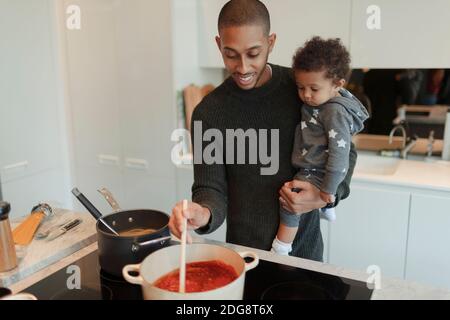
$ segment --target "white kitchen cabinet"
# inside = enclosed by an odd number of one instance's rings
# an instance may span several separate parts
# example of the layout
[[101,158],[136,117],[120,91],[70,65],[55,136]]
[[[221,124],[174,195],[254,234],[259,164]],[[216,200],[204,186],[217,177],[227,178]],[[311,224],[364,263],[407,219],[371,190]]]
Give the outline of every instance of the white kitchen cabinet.
[[329,257],[329,263],[336,265],[365,271],[372,264],[380,267],[382,275],[386,276],[403,278],[406,252],[406,245],[410,199],[410,193],[401,191],[389,190],[352,183],[350,197],[340,203],[336,210],[337,219],[330,224]]
[[318,1],[298,0],[268,0],[263,3],[265,3],[269,11],[271,19],[271,29],[277,36],[276,44],[269,58],[269,62],[286,66],[291,66],[292,62],[292,58],[297,48],[303,46],[305,42],[314,36],[320,36],[324,38],[340,38],[343,44],[349,46],[350,31],[351,0],[322,0]]
[[450,289],[450,256],[449,252],[450,236],[450,197],[441,197],[429,195],[413,194],[411,202],[411,213],[409,225],[408,244],[406,267],[406,280],[426,283],[435,286]]
[[[277,33],[277,41],[268,62],[290,66],[296,49],[303,45],[305,41],[316,35],[328,38],[340,38],[345,45],[349,45],[350,31],[351,0],[324,0],[313,2],[305,0],[266,0],[265,2],[271,17],[271,32]],[[219,13],[226,0],[199,0],[199,54],[200,66],[207,67],[223,68],[223,61],[214,38],[218,34],[217,25]]]
[[[173,144],[170,138],[176,122],[175,109],[175,94],[173,74],[171,2],[109,0],[96,1],[78,0],[77,4],[82,12],[82,30],[65,30],[67,46],[68,77],[74,132],[74,151],[76,162],[76,179],[78,184],[86,189],[87,194],[96,198],[95,189],[102,187],[118,190],[118,202],[125,208],[153,208],[166,211],[174,204],[175,186],[175,168],[170,157]],[[66,6],[74,2],[65,0]]]
[[[450,2],[446,0],[436,0],[431,2],[403,0],[379,0],[375,1],[369,0],[352,0],[351,49],[354,68],[446,68],[450,67],[450,42],[448,41],[450,26],[449,14],[450,10]],[[380,14],[381,28],[370,30],[367,26],[367,21],[372,16],[371,5],[378,6]]]
[[[424,1],[396,0],[380,0],[376,1],[366,0],[322,0],[313,2],[304,0],[266,0],[265,3],[271,16],[272,29],[277,35],[277,43],[268,61],[289,66],[296,48],[314,35],[325,37],[339,37],[350,50],[353,68],[450,68],[450,42],[446,41],[450,27],[448,16],[450,5],[449,0],[436,0],[431,4]],[[223,63],[214,39],[217,34],[217,20],[219,12],[226,0],[199,0],[199,54],[200,66],[223,68]],[[368,27],[377,13],[374,9],[373,5],[379,13],[380,29]]]
[[198,40],[199,54],[199,63],[200,67],[218,68],[222,68],[224,67],[222,58],[216,43],[215,38],[218,34],[217,22],[220,11],[224,4],[228,2],[228,0],[198,0],[198,8],[199,12],[198,19],[198,28],[199,36]]
[[[81,30],[65,30],[68,71],[68,86],[72,119],[73,123],[75,160],[80,169],[85,166],[109,167],[122,164],[121,133],[119,119],[119,89],[117,63],[117,45],[114,24],[115,18],[112,6],[108,7],[107,3],[112,1],[97,1],[81,0],[76,3],[80,6],[82,22]],[[73,2],[66,0],[63,10]]]
[[122,207],[129,209],[153,209],[162,211],[170,215],[173,206],[176,202],[175,195],[175,179],[172,180],[164,178],[160,178],[146,175],[142,175],[139,171],[134,172],[130,172],[124,175],[124,200]]
[[[0,50],[1,54],[0,71],[0,117],[3,123],[0,127],[0,167],[3,183],[55,168],[61,161],[61,149],[59,137],[58,114],[58,105],[56,68],[54,59],[55,55],[52,33],[48,31],[51,27],[51,14],[48,0],[38,0],[31,3],[20,1],[13,1],[3,2],[0,11],[0,22],[2,20]],[[35,48],[31,55],[30,47]]]
[[55,34],[53,28],[53,14],[50,0],[38,0],[34,1],[0,1],[0,19],[1,23],[0,34],[0,50],[1,54],[0,65],[0,118],[2,122],[0,129],[0,171],[4,200],[11,203],[13,216],[17,217],[29,214],[31,208],[39,202],[46,200],[55,203],[65,204],[65,198],[61,191],[64,185],[63,158],[60,115],[61,115],[58,70],[56,56]]
[[[146,166],[146,174],[154,177],[175,180],[175,168],[171,161],[171,149],[174,144],[169,140],[176,124],[175,100],[176,96],[174,88],[172,42],[172,8],[170,2],[165,2],[142,0],[129,1],[123,0],[116,2],[115,11],[116,38],[119,93],[120,127],[125,169]],[[173,196],[175,188],[173,184],[171,193]]]

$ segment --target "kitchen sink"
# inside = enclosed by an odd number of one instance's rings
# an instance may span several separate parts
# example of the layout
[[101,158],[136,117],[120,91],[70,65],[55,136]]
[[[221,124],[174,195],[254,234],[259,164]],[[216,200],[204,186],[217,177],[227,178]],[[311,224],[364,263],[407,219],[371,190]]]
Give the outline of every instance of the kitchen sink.
[[358,156],[357,163],[355,168],[355,172],[363,174],[384,175],[392,175],[396,172],[401,161],[401,159],[397,158],[392,158],[384,157],[373,155],[359,154]]

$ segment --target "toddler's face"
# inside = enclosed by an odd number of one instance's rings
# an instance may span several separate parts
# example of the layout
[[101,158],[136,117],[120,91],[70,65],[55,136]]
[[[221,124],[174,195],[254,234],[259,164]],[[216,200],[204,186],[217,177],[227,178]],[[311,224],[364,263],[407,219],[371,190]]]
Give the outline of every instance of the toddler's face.
[[344,79],[339,80],[337,83],[331,79],[325,77],[327,71],[305,71],[301,70],[299,71],[295,71],[295,78],[299,96],[303,102],[311,106],[318,106],[326,102],[330,99],[339,95],[339,91],[345,83]]

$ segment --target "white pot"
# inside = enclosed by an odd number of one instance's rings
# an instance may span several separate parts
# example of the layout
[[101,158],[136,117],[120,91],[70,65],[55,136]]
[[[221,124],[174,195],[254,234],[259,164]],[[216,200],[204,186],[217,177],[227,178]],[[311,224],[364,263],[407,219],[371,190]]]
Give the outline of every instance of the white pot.
[[[172,246],[161,249],[147,256],[141,264],[127,265],[123,268],[123,276],[128,282],[142,286],[144,300],[241,300],[243,296],[245,276],[245,272],[252,269],[258,265],[259,259],[255,253],[251,252],[244,252],[238,253],[230,249],[216,245],[204,244],[189,244],[186,249],[186,263],[201,261],[220,260],[232,266],[238,274],[238,278],[227,285],[213,290],[201,292],[185,293],[172,292],[155,287],[153,283],[160,278],[170,272],[179,268],[180,258],[180,245]],[[254,259],[251,263],[245,263],[244,257],[250,257]],[[129,274],[131,272],[138,272],[139,276],[133,276]]]

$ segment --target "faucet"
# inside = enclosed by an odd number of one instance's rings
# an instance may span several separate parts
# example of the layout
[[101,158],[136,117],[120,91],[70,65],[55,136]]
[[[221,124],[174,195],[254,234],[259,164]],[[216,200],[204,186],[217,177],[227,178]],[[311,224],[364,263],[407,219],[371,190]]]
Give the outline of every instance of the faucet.
[[409,139],[406,145],[401,151],[401,157],[402,159],[406,159],[409,152],[416,144],[418,137],[417,135],[414,135],[414,137]]
[[389,144],[392,144],[393,136],[397,130],[401,130],[403,139],[402,148],[405,148],[406,146],[406,144],[407,136],[405,128],[404,129],[403,125],[399,124],[400,125],[396,125],[391,131],[389,137]]
[[417,141],[418,136],[414,134],[413,138],[408,138],[407,135],[406,131],[403,125],[399,124],[392,129],[389,136],[389,144],[392,144],[393,137],[396,131],[399,130],[402,132],[403,141],[402,144],[402,148],[400,151],[400,156],[402,159],[406,159],[409,152],[415,145]]

